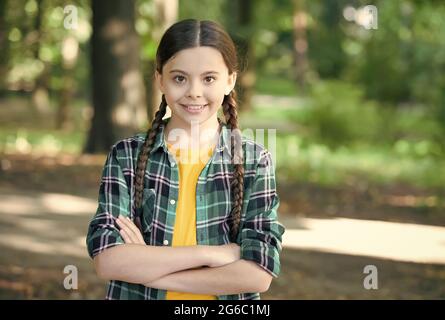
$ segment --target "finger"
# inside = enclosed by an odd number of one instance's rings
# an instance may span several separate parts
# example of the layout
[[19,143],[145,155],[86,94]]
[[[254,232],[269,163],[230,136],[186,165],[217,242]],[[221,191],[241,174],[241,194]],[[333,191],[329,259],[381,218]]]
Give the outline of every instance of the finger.
[[145,243],[142,236],[141,232],[138,228],[133,222],[132,220],[131,220],[127,217],[121,217],[121,219],[120,220],[126,225],[129,230],[127,231],[133,235],[133,239],[136,240],[141,243]]
[[121,229],[127,236],[130,239],[131,243],[136,243],[138,242],[137,237],[132,231],[127,224],[123,223],[125,222],[121,220],[120,219]]
[[124,239],[126,243],[134,243],[134,238],[128,227],[123,223],[121,219],[117,219],[116,221],[118,224],[120,228],[120,233]]
[[124,227],[125,227],[128,234],[131,235],[134,233],[133,224],[129,219],[125,217],[120,215],[117,220],[123,228]]
[[138,239],[137,238],[127,227],[123,227],[121,230],[123,234],[125,234],[129,240],[129,243],[139,243]]
[[135,224],[137,227],[139,231],[140,239],[143,244],[145,244],[145,242],[142,235],[142,227],[141,222],[139,217],[136,217],[135,220]]
[[122,230],[121,228],[120,233],[121,235],[124,240],[125,243],[127,244],[132,243],[132,240],[131,239],[123,228]]
[[136,243],[145,244],[145,243],[139,230],[129,218],[124,218],[120,216],[119,220],[124,227],[126,232],[130,237],[133,243]]

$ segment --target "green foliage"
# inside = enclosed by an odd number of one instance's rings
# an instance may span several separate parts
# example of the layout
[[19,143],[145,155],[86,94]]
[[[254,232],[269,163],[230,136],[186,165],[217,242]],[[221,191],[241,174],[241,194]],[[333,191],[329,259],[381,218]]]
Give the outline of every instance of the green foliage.
[[376,104],[365,100],[363,92],[359,87],[347,83],[336,81],[323,81],[314,85],[311,89],[311,101],[305,124],[312,130],[312,135],[315,141],[321,142],[333,147],[352,143],[356,141],[374,141],[380,129],[379,124],[379,117]]
[[337,0],[338,1],[317,2],[315,1],[307,2],[307,10],[312,22],[308,27],[307,39],[308,43],[308,57],[311,65],[321,78],[337,78],[341,76],[344,69],[348,63],[346,52],[342,48],[342,44],[347,37],[344,31],[344,26],[346,23],[342,16],[342,11],[345,6],[349,4],[349,1]]
[[374,145],[366,145],[351,147],[343,146],[334,150],[322,144],[304,142],[303,138],[297,135],[277,135],[277,171],[280,181],[291,181],[308,182],[326,186],[343,185],[357,186],[370,183],[383,185],[387,184],[402,183],[420,187],[444,188],[445,180],[445,161],[427,156],[418,157],[408,153],[402,155],[396,150]]
[[255,84],[255,88],[258,93],[264,94],[268,94],[278,96],[296,96],[296,86],[294,81],[285,78],[263,75],[258,75],[257,80]]
[[363,85],[368,97],[381,101],[390,102],[394,105],[404,102],[413,102],[424,105],[429,108],[436,106],[440,109],[445,107],[438,105],[444,102],[442,97],[445,87],[443,73],[445,66],[445,38],[440,30],[445,30],[445,21],[442,17],[445,13],[445,6],[439,1],[387,1],[381,0],[375,2],[378,9],[378,30],[365,30],[351,24],[345,30],[348,37],[342,46],[348,55],[349,61],[344,76],[345,80],[359,83]]
[[61,153],[81,154],[81,153],[85,138],[85,132],[60,132],[49,129],[31,129],[31,130],[24,128],[15,129],[9,128],[5,128],[0,130],[0,153],[18,153],[29,154],[29,153],[45,155],[55,155]]
[[179,1],[179,20],[184,19],[191,18],[203,20],[213,20],[221,23],[227,15],[225,13],[224,7],[227,1],[223,0],[188,0],[187,2],[183,2]]

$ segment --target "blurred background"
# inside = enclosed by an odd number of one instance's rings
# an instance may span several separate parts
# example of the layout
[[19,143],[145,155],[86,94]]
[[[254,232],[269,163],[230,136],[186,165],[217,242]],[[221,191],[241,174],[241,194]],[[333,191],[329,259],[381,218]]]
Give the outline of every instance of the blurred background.
[[[20,0],[0,0],[0,299],[104,299],[105,283],[97,278],[85,247],[87,227],[96,210],[101,171],[109,148],[119,139],[145,131],[159,105],[160,97],[153,83],[154,58],[157,46],[164,30],[177,20],[192,18],[217,21],[225,27],[238,46],[242,71],[238,78],[241,128],[277,129],[274,152],[280,199],[279,220],[286,226],[281,257],[281,273],[261,299],[445,299],[445,111],[445,3],[440,0],[361,1],[357,0],[319,1],[297,0],[110,0],[106,1]],[[64,267],[74,265],[78,271],[78,289],[64,289]]]

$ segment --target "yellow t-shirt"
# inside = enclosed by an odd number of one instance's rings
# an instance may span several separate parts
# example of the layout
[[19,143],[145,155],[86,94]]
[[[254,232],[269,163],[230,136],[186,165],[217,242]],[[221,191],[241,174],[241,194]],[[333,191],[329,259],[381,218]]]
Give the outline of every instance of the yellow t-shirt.
[[[172,144],[167,144],[169,151],[176,157],[179,171],[179,192],[176,211],[176,215],[172,242],[172,246],[186,246],[197,245],[196,236],[196,187],[199,175],[213,153],[213,148],[210,148],[199,154],[190,149],[173,149]],[[166,300],[215,300],[218,298],[213,295],[198,294],[183,292],[167,291]]]

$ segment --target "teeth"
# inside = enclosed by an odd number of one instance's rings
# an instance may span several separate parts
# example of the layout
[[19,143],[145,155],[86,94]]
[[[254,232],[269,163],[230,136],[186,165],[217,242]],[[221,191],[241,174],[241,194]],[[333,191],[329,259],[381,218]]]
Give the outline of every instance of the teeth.
[[205,105],[202,105],[198,106],[186,106],[188,109],[193,110],[199,110],[203,108],[204,106]]

